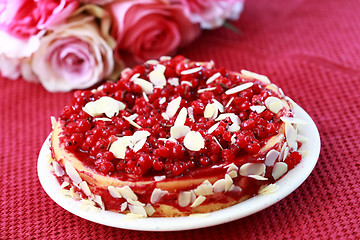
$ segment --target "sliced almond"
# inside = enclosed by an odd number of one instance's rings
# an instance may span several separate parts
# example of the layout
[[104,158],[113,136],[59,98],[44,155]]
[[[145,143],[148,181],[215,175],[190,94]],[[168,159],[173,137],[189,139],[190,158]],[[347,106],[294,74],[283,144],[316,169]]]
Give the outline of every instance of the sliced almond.
[[252,78],[259,80],[265,83],[270,83],[270,81],[268,77],[264,75],[262,75],[246,70],[242,69],[244,70],[241,70],[241,74],[246,76]]
[[218,72],[213,75],[208,79],[207,78],[206,84],[209,84],[214,81],[222,75]]
[[176,87],[177,86],[179,86],[179,78],[169,78],[168,81],[169,84]]
[[270,96],[265,101],[265,106],[272,112],[276,114],[284,107],[284,103],[280,99],[276,97]]
[[226,91],[225,92],[226,95],[230,95],[236,93],[237,93],[253,86],[253,82],[249,82],[242,84],[230,89],[229,89]]
[[154,176],[154,180],[157,181],[161,181],[167,178],[165,177],[167,176],[163,175],[161,176]]
[[299,118],[289,117],[280,117],[280,118],[283,122],[287,122],[293,124],[297,124],[306,125],[307,123],[307,122]]
[[184,146],[188,149],[192,151],[198,151],[203,148],[204,148],[205,144],[204,138],[202,136],[199,132],[194,131],[190,131],[189,134],[188,132],[184,138]]
[[139,206],[144,207],[145,205],[146,204],[139,202],[141,201],[135,201],[130,198],[128,198],[127,201],[128,203],[134,206]]
[[221,122],[219,122],[215,124],[208,129],[208,134],[210,134],[216,130],[220,123]]
[[135,194],[129,186],[125,186],[123,187],[118,187],[116,188],[125,199],[132,199],[133,201],[137,201],[138,199],[137,195]]
[[80,176],[76,170],[70,162],[65,162],[65,170],[67,174],[70,178],[75,184],[79,184],[83,181],[82,180]]
[[253,178],[257,180],[267,180],[269,179],[259,175],[248,175],[247,177]]
[[170,118],[171,118],[175,115],[178,110],[179,109],[182,98],[180,96],[176,98],[171,101],[168,105],[166,111],[167,116]]
[[265,174],[265,170],[266,168],[265,164],[261,163],[246,163],[242,165],[239,170],[239,174],[242,176],[255,175],[259,175],[261,176]]
[[133,82],[141,87],[142,91],[146,93],[147,94],[152,94],[154,89],[154,87],[152,83],[150,82],[140,78],[137,78],[133,80]]
[[273,149],[269,151],[266,156],[265,161],[266,162],[264,162],[266,166],[273,166],[277,158],[278,158],[280,154],[281,153],[277,151]]
[[160,189],[156,188],[155,188],[152,193],[150,200],[151,203],[153,204],[158,202],[161,198],[167,194],[168,194],[168,191],[164,191]]
[[52,164],[54,171],[55,175],[59,177],[63,176],[65,173],[65,172],[62,167],[57,163],[59,162],[53,161]]
[[277,162],[274,166],[273,170],[272,171],[272,175],[275,180],[279,179],[281,177],[287,172],[288,168],[287,164],[283,162]]
[[285,122],[285,134],[287,143],[289,147],[295,150],[297,149],[297,145],[296,140],[297,136],[297,132],[294,127],[293,127],[291,123],[287,122]]
[[186,121],[187,115],[187,110],[184,106],[180,111],[174,123],[174,126],[184,126]]
[[[157,87],[163,88],[166,84],[167,83],[166,78],[164,74],[163,68],[158,66],[158,67],[153,70],[153,71],[149,73],[149,79],[152,84]],[[166,66],[160,65],[164,67]]]
[[126,105],[125,104],[110,97],[106,96],[104,96],[97,100],[92,102],[88,102],[83,108],[84,111],[93,117],[102,115],[103,114],[110,118],[118,114],[120,110],[121,110],[125,109]]
[[182,191],[184,192],[180,192],[178,198],[178,203],[180,207],[185,207],[189,205],[191,201],[191,192],[189,191]]
[[211,103],[213,104],[207,104],[204,111],[204,117],[208,119],[211,119],[216,118],[218,110],[218,109],[215,104]]
[[122,212],[126,210],[128,205],[128,203],[127,202],[123,202],[121,205],[120,210]]
[[236,170],[233,170],[228,173],[231,178],[235,178],[239,175],[238,174]]
[[259,189],[258,193],[262,195],[267,194],[271,194],[277,191],[279,187],[275,184],[269,184],[269,185],[262,187]]
[[250,109],[253,111],[257,112],[258,114],[264,111],[266,108],[265,106],[257,105],[255,106],[250,106]]
[[212,99],[213,104],[214,104],[221,113],[224,112],[224,107],[220,102],[215,99]]
[[195,189],[194,188],[194,192],[197,196],[204,195],[202,196],[211,195],[213,194],[213,187],[211,183],[207,180],[204,181],[204,182]]
[[79,186],[83,192],[84,192],[86,196],[91,196],[92,194],[90,189],[86,181],[82,181],[79,185]]
[[233,184],[233,181],[229,174],[225,174],[225,192],[229,191],[229,190]]
[[145,144],[147,139],[146,138],[144,139],[139,140],[135,145],[134,144],[133,150],[135,153],[139,151]]
[[144,207],[146,212],[148,216],[152,216],[155,212],[155,211],[154,207],[150,204],[148,204]]
[[201,70],[202,70],[202,66],[200,66],[195,68],[184,70],[181,72],[181,75],[187,75],[195,73]]
[[128,136],[126,136],[119,138],[114,142],[112,143],[109,149],[109,151],[113,153],[116,158],[123,159],[125,158],[125,154],[127,149],[127,147],[133,148],[134,145],[130,139],[132,139]]
[[122,196],[118,190],[113,186],[108,186],[108,190],[111,196],[115,198],[122,198]]
[[136,206],[129,204],[128,206],[131,213],[139,215],[143,217],[147,217],[147,214],[145,208],[141,206]]
[[225,192],[225,179],[220,179],[216,181],[213,185],[213,191],[216,192]]
[[102,210],[105,210],[105,207],[103,202],[101,198],[102,197],[98,195],[94,195],[94,197],[93,201],[99,205]]
[[139,129],[142,128],[142,127],[131,119],[132,118],[126,117],[124,116],[123,118],[127,121],[133,126]]
[[242,191],[241,187],[234,185],[233,184],[229,190],[229,192],[241,192]]
[[202,204],[206,199],[206,197],[202,196],[198,196],[194,202],[191,206],[193,208],[198,206]]
[[177,139],[185,136],[192,130],[187,126],[174,126],[170,128],[170,133],[172,138]]

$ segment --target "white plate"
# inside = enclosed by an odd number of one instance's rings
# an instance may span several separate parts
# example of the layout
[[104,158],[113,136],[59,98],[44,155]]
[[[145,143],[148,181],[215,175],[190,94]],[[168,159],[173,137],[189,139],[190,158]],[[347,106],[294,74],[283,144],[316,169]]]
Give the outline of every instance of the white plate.
[[304,120],[309,123],[300,129],[300,134],[310,139],[304,144],[300,150],[306,150],[309,152],[296,167],[290,171],[276,183],[279,187],[277,191],[271,194],[256,196],[236,205],[209,214],[201,217],[148,218],[134,219],[129,219],[123,214],[99,210],[100,211],[87,210],[80,206],[80,202],[64,196],[59,191],[60,187],[59,183],[49,169],[49,160],[50,152],[47,138],[40,152],[38,160],[38,174],[41,184],[48,195],[58,204],[65,209],[74,214],[85,219],[101,224],[113,227],[135,230],[154,231],[174,231],[194,229],[217,225],[239,219],[248,216],[264,209],[274,204],[287,196],[302,184],[312,171],[318,159],[320,148],[320,136],[315,124],[307,113],[298,105],[295,109],[295,116]]

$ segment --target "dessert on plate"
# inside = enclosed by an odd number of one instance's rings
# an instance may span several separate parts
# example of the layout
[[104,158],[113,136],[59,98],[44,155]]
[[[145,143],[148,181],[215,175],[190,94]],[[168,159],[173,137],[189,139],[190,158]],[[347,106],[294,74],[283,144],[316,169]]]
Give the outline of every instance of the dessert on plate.
[[67,195],[84,203],[105,210],[123,213],[136,217],[165,217],[186,216],[198,213],[206,213],[222,209],[243,201],[260,193],[271,192],[277,187],[274,183],[301,161],[302,156],[297,150],[301,145],[297,136],[297,125],[303,121],[294,117],[292,101],[275,85],[265,76],[244,70],[239,73],[215,67],[213,62],[200,62],[192,61],[181,56],[173,57],[162,57],[158,60],[152,60],[131,69],[124,69],[118,82],[108,82],[93,90],[76,91],[71,105],[66,106],[58,119],[52,118],[53,128],[50,140],[51,144],[51,164],[54,174],[61,185],[61,191]]

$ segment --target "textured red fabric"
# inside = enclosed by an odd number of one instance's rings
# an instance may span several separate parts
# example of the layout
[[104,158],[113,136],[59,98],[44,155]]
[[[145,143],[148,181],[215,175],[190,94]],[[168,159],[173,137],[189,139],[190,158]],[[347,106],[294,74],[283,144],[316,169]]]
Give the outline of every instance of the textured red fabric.
[[312,174],[296,191],[278,203],[254,215],[226,224],[197,230],[177,232],[141,232],[113,228],[90,222],[71,214],[60,207],[47,196],[41,187],[36,172],[37,156],[44,140],[50,131],[50,115],[57,116],[65,105],[70,102],[72,93],[48,93],[41,86],[20,80],[15,81],[0,79],[0,219],[0,239],[7,239],[212,239],[360,239],[360,210],[359,206],[360,192],[360,157],[360,109],[360,2],[356,0],[313,0],[247,0],[242,17],[233,24],[243,32],[239,36],[224,28],[206,32],[190,46],[179,52],[194,60],[204,60],[213,59],[218,65],[238,71],[244,68],[267,75],[312,116],[318,127],[323,142],[319,161]]

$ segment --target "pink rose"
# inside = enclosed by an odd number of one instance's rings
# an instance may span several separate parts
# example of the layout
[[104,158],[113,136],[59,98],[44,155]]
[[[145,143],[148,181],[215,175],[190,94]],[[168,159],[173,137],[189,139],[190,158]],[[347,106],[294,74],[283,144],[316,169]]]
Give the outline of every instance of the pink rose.
[[115,0],[81,0],[81,2],[86,3],[100,5],[105,5],[111,2],[117,1]]
[[112,74],[114,67],[113,51],[101,35],[99,27],[93,16],[80,15],[63,25],[58,25],[54,31],[40,39],[40,47],[33,55],[31,63],[32,71],[38,76],[39,80],[46,89],[53,92],[58,91],[68,91],[74,89],[82,89],[90,87],[108,77]]
[[0,28],[13,36],[20,38],[28,38],[36,34],[41,30],[64,20],[80,5],[76,0],[0,0]]
[[155,59],[161,56],[171,54],[178,48],[193,41],[200,32],[199,24],[193,24],[185,15],[182,9],[179,5],[171,5],[165,1],[155,0],[134,0],[132,1],[123,1],[110,4],[110,11],[113,17],[113,23],[112,34],[117,42],[116,51],[117,57],[123,58],[127,60],[134,58],[136,61],[141,62],[150,59]]
[[169,1],[175,4],[182,4],[187,15],[191,20],[192,22],[201,24],[201,28],[206,29],[213,29],[222,26],[226,19],[236,20],[239,16],[243,8],[243,4],[244,0],[171,0]]

